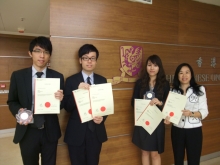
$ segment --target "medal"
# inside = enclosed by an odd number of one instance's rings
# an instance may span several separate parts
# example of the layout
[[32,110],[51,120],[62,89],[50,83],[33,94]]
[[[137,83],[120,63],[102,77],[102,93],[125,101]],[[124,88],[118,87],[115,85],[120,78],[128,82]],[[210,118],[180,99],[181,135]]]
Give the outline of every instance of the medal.
[[148,100],[153,100],[151,99],[155,98],[155,93],[152,91],[147,91],[144,96],[144,98]]

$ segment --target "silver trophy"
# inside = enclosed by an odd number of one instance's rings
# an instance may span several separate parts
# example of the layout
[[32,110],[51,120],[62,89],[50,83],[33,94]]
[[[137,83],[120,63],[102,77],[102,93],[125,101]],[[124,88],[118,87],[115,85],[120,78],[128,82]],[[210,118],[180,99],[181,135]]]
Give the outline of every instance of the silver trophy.
[[31,110],[23,109],[25,110],[19,110],[17,115],[16,113],[16,118],[18,123],[30,123],[33,118],[33,114]]

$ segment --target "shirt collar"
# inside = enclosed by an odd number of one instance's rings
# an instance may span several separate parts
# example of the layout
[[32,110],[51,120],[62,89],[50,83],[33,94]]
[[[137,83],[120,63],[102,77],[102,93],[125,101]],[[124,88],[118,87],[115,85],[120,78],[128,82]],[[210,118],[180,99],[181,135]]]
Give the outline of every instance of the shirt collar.
[[90,77],[90,80],[93,85],[94,79],[94,73],[92,72],[89,76],[85,73],[82,71],[82,75],[83,75],[84,82],[86,82],[88,77]]
[[[36,76],[37,71],[38,72],[34,67],[32,64],[32,77]],[[42,72],[43,72],[43,75],[47,75],[46,74],[47,67],[45,67]]]

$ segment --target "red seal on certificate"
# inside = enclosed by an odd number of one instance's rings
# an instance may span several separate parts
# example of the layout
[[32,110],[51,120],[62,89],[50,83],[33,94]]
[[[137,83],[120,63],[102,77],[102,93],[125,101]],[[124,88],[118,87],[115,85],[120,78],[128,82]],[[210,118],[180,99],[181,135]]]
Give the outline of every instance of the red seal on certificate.
[[169,115],[171,116],[170,117],[174,116],[174,113],[172,112],[171,111]]
[[88,111],[89,114],[92,114],[92,110],[90,108]]
[[145,123],[147,126],[151,124],[149,123],[151,122],[147,121]]
[[51,106],[50,102],[46,102],[45,105],[46,108],[49,108]]
[[106,109],[103,105],[100,109],[103,113]]

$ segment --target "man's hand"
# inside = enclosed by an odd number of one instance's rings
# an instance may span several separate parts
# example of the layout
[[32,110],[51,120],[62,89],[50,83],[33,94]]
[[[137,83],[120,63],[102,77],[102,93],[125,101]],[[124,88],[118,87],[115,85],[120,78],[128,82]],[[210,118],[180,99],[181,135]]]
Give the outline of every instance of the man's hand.
[[78,87],[78,89],[85,89],[89,90],[90,86],[89,84],[82,82],[81,82]]
[[58,90],[58,91],[54,93],[56,99],[60,100],[61,102],[62,100],[64,95],[63,94],[63,90]]
[[93,119],[93,120],[96,124],[100,124],[103,120],[103,117],[101,116],[95,116]]

